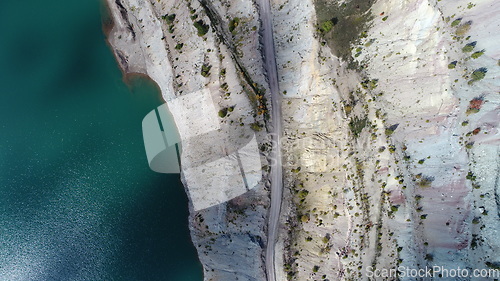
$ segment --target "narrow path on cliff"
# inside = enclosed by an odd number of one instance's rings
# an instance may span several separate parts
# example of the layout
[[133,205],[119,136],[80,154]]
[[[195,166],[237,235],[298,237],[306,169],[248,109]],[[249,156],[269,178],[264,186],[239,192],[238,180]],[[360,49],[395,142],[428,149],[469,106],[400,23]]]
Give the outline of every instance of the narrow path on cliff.
[[281,134],[282,130],[281,117],[281,100],[278,83],[277,66],[276,64],[271,11],[270,4],[270,0],[259,0],[260,16],[262,21],[264,54],[265,58],[265,64],[272,100],[272,111],[273,143],[271,159],[272,159],[271,176],[271,202],[268,226],[268,241],[266,251],[266,273],[268,281],[276,281],[275,262],[275,244],[276,244],[283,189],[282,166],[281,143]]

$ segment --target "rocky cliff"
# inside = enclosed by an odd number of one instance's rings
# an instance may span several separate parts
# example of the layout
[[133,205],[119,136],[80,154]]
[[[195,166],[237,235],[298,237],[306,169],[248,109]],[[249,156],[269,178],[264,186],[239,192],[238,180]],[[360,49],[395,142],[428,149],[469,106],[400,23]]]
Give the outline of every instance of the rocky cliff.
[[284,253],[282,280],[359,280],[366,279],[376,269],[392,269],[402,266],[411,269],[438,266],[450,269],[498,269],[500,260],[497,236],[500,225],[498,193],[499,171],[499,64],[498,29],[500,21],[495,14],[500,8],[497,2],[441,1],[289,1],[275,1],[274,8],[278,63],[281,76],[280,87],[284,94],[285,147],[287,192],[287,215],[283,216],[282,242]]
[[[499,157],[500,83],[498,79],[500,64],[499,5],[497,1],[393,0],[365,1],[297,0],[273,0],[272,5],[275,45],[283,112],[284,197],[276,259],[278,280],[366,280],[374,269],[417,268],[437,265],[445,268],[498,269],[500,264],[498,232],[500,228]],[[260,40],[261,22],[255,1],[214,0],[158,1],[136,0],[107,0],[115,24],[108,39],[124,72],[146,74],[158,84],[166,101],[203,91],[209,93],[209,98],[198,104],[200,112],[189,120],[204,123],[203,106],[215,107],[220,125],[210,139],[198,139],[182,149],[195,160],[220,142],[220,137],[227,140],[220,150],[227,156],[254,134],[260,152],[262,178],[252,190],[227,202],[201,210],[191,206],[190,222],[193,240],[205,269],[205,280],[265,280],[264,257],[269,199],[268,181],[270,140],[268,133],[270,99]],[[217,188],[225,179],[215,177],[206,188]],[[178,125],[180,133],[190,131],[190,124]],[[191,179],[184,171],[183,178],[186,186]],[[192,191],[185,187],[193,202]]]

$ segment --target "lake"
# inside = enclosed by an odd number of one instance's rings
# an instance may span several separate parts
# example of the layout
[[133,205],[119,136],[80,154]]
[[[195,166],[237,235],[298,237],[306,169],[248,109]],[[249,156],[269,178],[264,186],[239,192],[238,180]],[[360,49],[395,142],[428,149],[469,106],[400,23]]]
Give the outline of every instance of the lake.
[[156,174],[149,169],[142,139],[141,123],[144,116],[163,102],[156,86],[147,79],[136,77],[130,80],[128,86],[123,82],[122,75],[105,40],[101,25],[101,4],[98,0],[76,1],[25,1],[7,0],[2,2],[0,13],[0,81],[3,88],[0,92],[0,280],[133,280],[202,281],[202,269],[190,238],[188,226],[188,201],[178,175]]

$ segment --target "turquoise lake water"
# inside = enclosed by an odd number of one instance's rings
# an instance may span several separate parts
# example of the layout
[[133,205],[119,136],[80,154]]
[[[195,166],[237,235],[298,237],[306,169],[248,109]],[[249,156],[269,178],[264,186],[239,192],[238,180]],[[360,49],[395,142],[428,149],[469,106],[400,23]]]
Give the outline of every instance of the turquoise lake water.
[[151,82],[137,78],[127,87],[105,41],[101,26],[100,4],[98,0],[75,1],[3,0],[0,15],[0,79],[2,87],[0,94],[0,280],[135,280],[202,281],[202,269],[189,236],[187,199],[178,176],[157,174],[149,170],[143,145],[141,127],[142,118],[162,102],[157,90]]

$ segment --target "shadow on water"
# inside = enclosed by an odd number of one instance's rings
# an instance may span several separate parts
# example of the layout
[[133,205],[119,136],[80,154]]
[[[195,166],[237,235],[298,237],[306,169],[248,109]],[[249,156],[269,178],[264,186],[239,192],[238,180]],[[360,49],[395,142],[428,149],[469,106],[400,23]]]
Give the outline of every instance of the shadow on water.
[[133,76],[126,85],[103,35],[99,1],[24,1],[6,0],[0,12],[1,35],[0,54],[0,81],[3,87],[0,96],[0,280],[137,280],[202,281],[202,269],[189,235],[187,198],[178,175],[160,175],[149,170],[142,138],[141,123],[144,116],[163,102],[155,84],[141,77]]

